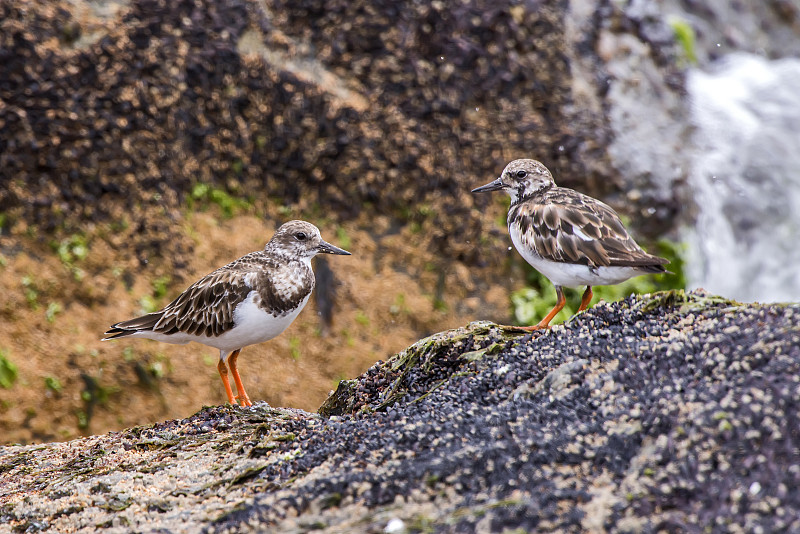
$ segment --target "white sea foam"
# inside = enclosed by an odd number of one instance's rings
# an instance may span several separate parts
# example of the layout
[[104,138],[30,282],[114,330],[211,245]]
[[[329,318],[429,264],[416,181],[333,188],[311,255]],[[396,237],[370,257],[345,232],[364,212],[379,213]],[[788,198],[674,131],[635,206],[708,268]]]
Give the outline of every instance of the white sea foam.
[[689,180],[699,210],[696,226],[688,231],[689,254],[687,272],[690,287],[703,287],[715,293],[745,301],[800,301],[800,59],[769,60],[749,54],[734,54],[717,62],[707,71],[694,70],[689,74],[688,85],[696,131],[694,137],[696,154]]

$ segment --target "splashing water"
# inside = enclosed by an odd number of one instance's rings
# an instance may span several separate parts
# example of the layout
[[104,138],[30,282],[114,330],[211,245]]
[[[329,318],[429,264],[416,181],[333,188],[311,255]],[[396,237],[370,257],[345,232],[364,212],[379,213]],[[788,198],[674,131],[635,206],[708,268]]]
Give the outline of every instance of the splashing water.
[[696,153],[689,181],[698,210],[696,227],[689,230],[687,272],[690,287],[702,287],[724,296],[746,301],[800,301],[800,59],[767,60],[754,55],[734,54],[715,64],[709,72],[691,71],[687,82],[696,132],[694,138]]

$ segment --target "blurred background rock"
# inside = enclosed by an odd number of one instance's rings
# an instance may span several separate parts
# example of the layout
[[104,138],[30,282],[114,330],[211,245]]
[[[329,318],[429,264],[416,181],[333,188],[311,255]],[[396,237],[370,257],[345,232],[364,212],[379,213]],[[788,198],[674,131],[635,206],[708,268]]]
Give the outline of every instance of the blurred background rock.
[[[110,323],[164,305],[195,278],[263,244],[282,221],[300,217],[321,226],[324,238],[353,252],[354,257],[316,267],[320,277],[316,301],[281,338],[246,350],[241,361],[253,398],[314,411],[340,378],[351,377],[424,335],[476,319],[531,322],[551,305],[552,289],[511,250],[504,222],[507,199],[471,196],[470,189],[495,177],[510,159],[533,156],[547,164],[560,184],[599,197],[620,211],[647,250],[672,257],[674,277],[646,277],[599,294],[605,298],[666,287],[703,285],[734,298],[800,300],[797,248],[784,245],[800,226],[798,119],[800,84],[795,58],[800,50],[800,11],[793,1],[717,2],[713,8],[686,1],[469,2],[168,0],[113,2],[0,0],[0,305],[0,442],[53,440],[189,415],[201,406],[225,401],[215,372],[216,354],[199,346],[169,346],[143,341],[100,344],[99,336]],[[758,61],[757,87],[727,100],[713,98],[719,89],[705,77],[744,72],[732,79],[746,81]],[[750,110],[747,135],[721,138],[714,131],[737,132],[742,109]],[[707,101],[719,103],[721,112],[703,116]],[[723,181],[726,198],[706,184]],[[722,83],[732,91],[746,82]]]

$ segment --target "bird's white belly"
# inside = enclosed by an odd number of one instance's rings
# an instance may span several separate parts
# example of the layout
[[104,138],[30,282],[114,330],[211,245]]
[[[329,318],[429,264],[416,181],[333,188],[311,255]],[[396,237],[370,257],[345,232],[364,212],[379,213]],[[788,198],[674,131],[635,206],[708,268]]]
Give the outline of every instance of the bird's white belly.
[[218,336],[192,335],[181,332],[167,335],[150,331],[137,332],[134,336],[141,337],[174,344],[184,344],[193,341],[216,348],[223,352],[228,352],[272,339],[282,333],[295,319],[305,306],[309,298],[310,294],[293,310],[282,316],[275,316],[268,314],[255,303],[256,292],[252,291],[237,307],[234,312],[234,327]]
[[546,277],[555,285],[570,287],[585,285],[593,286],[598,285],[610,285],[617,284],[630,278],[644,273],[632,267],[622,267],[618,266],[591,268],[585,265],[557,262],[544,258],[523,244],[518,233],[510,229],[510,236],[515,247],[520,254],[529,264]]

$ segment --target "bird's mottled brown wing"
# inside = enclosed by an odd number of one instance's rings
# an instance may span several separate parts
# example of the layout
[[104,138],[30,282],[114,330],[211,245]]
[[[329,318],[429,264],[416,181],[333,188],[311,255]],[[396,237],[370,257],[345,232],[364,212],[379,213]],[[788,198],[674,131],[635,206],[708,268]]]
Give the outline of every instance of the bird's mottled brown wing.
[[232,271],[229,265],[209,274],[192,285],[162,310],[114,324],[105,334],[107,339],[111,339],[128,336],[140,331],[153,331],[169,335],[181,332],[215,337],[233,327],[233,313],[237,305],[246,298],[251,290],[246,284],[241,272]]
[[[163,309],[159,320],[151,330],[165,334],[173,334],[177,332],[215,337],[232,328],[234,324],[233,314],[236,306],[244,300],[252,290],[245,281],[245,277],[242,271],[223,267],[197,281]],[[124,323],[119,325],[124,327]]]
[[658,266],[668,263],[666,259],[647,254],[630,236],[614,210],[602,202],[568,189],[556,188],[511,207],[508,218],[509,226],[516,225],[523,241],[541,256],[553,261],[583,264],[591,267],[610,266],[625,266],[651,268],[662,271]]

